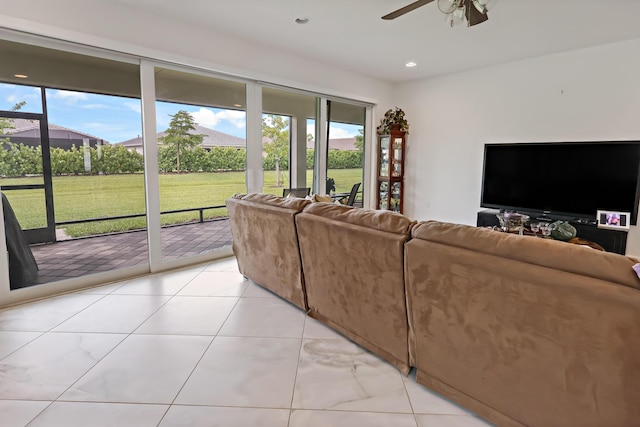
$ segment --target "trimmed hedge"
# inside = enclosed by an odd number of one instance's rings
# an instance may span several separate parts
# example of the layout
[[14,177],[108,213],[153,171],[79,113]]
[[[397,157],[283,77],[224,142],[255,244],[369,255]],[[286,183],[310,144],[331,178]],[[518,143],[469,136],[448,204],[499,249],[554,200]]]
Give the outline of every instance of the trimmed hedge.
[[[135,151],[129,151],[126,147],[119,145],[105,145],[98,148],[88,148],[91,159],[91,172],[85,171],[84,150],[72,145],[71,151],[58,148],[50,149],[51,164],[53,175],[78,175],[103,173],[108,174],[118,174],[142,172],[144,170],[143,155]],[[246,150],[229,147],[215,147],[208,151],[199,146],[192,149],[183,150],[180,157],[181,171],[191,172],[243,171],[246,166]],[[41,148],[5,142],[7,148],[0,150],[0,176],[13,177],[42,174]],[[363,156],[361,151],[328,150],[328,169],[351,169],[363,167]],[[176,170],[176,158],[175,147],[161,146],[158,153],[159,168],[161,172],[172,172]],[[275,156],[267,155],[263,157],[263,170],[275,170]],[[307,169],[312,169],[314,160],[314,149],[307,149],[306,158]],[[279,160],[279,170],[288,170],[289,163],[287,158]]]

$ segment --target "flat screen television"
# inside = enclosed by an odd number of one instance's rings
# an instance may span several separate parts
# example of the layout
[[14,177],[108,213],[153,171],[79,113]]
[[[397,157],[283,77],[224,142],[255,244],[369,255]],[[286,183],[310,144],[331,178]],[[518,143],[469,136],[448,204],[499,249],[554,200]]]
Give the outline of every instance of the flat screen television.
[[579,219],[595,219],[598,210],[630,212],[631,225],[637,224],[640,169],[640,141],[620,141],[616,142],[577,142],[485,144],[481,202],[481,207],[515,210],[572,217]]

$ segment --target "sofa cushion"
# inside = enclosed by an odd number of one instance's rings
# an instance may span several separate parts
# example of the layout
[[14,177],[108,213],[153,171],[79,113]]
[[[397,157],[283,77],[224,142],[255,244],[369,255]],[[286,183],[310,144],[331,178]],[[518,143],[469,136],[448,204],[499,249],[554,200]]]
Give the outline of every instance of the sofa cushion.
[[403,372],[408,372],[408,332],[404,278],[404,245],[408,238],[412,221],[404,216],[387,211],[371,211],[335,204],[319,203],[307,206],[304,211],[296,216],[296,220],[310,316],[328,325],[375,354],[391,362]]
[[242,197],[242,200],[249,201],[255,203],[300,211],[307,205],[311,202],[302,198],[291,197],[287,198],[276,196],[269,194],[257,193],[253,193]]
[[388,211],[374,210],[354,208],[349,206],[336,204],[325,204],[321,203],[306,206],[304,212],[315,215],[321,216],[327,219],[338,221],[391,233],[402,234],[409,234],[411,229],[416,222],[401,214]]
[[302,199],[290,199],[264,194],[249,194],[241,199],[231,198],[226,201],[233,240],[233,250],[237,260],[240,272],[246,277],[284,298],[301,308],[306,309],[306,299],[304,293],[304,282],[295,222],[295,217],[310,201]]
[[516,260],[600,279],[622,285],[640,289],[640,280],[631,267],[639,261],[632,258],[613,253],[598,251],[578,245],[547,239],[538,238],[531,236],[522,236],[498,232],[490,229],[432,221],[425,221],[415,226],[412,231],[412,237],[493,255],[504,258]]
[[[405,245],[406,287],[411,336],[410,347],[418,381],[500,426],[576,426],[587,427],[639,425],[640,415],[640,361],[639,357],[640,292],[635,288],[618,284],[632,281],[623,272],[629,273],[634,262],[621,255],[602,252],[572,244],[532,237],[513,235],[468,226],[432,222],[419,224],[413,231],[414,238]],[[593,275],[615,277],[613,282]],[[607,268],[620,271],[606,272]]]
[[315,194],[309,197],[314,202],[333,203],[333,198],[329,195],[325,195]]

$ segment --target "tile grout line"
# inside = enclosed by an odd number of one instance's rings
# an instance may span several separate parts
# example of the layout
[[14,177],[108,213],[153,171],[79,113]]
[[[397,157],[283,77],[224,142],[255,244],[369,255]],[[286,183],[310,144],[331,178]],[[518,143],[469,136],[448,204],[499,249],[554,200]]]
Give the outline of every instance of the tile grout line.
[[[196,363],[194,365],[191,371],[185,380],[180,388],[176,393],[173,399],[166,410],[158,423],[158,427],[160,425],[168,413],[171,408],[175,405],[175,401],[182,391],[205,356],[213,344],[218,335],[220,331],[231,315],[231,314],[237,306],[245,291],[247,290],[245,289],[240,296],[236,297],[237,298],[236,302],[231,309],[211,340]],[[201,272],[201,273],[206,271],[206,266]],[[248,281],[245,278],[244,281]]]
[[298,378],[298,375],[302,353],[302,349],[304,340],[304,333],[306,328],[308,316],[306,312],[304,318],[302,331],[300,341],[300,345],[298,353],[298,359],[296,365],[296,371],[294,377],[293,385],[293,389],[291,395],[291,401],[289,409],[289,415],[287,425],[289,427],[291,422],[291,418],[293,414],[293,409],[296,387],[297,382]]
[[[53,402],[61,401],[60,398],[91,371],[110,354],[117,348],[127,339],[134,334],[136,330],[163,307],[164,307],[176,294],[167,296],[171,296],[155,310],[135,328],[131,332],[122,334],[110,332],[110,334],[119,335],[125,335],[123,339],[118,342],[112,349],[107,352],[70,385],[61,393],[56,398]],[[117,290],[129,282],[128,280],[119,287],[115,289],[109,294],[105,295],[101,298],[94,302],[94,304],[109,296],[117,296],[122,294],[112,294]],[[176,293],[183,289],[193,278],[182,287]],[[79,312],[72,316],[68,320],[81,312]],[[141,296],[150,296],[148,295],[138,295]],[[98,333],[96,332],[87,332],[90,333]],[[80,311],[82,312],[88,307]],[[199,274],[198,272],[194,278]]]

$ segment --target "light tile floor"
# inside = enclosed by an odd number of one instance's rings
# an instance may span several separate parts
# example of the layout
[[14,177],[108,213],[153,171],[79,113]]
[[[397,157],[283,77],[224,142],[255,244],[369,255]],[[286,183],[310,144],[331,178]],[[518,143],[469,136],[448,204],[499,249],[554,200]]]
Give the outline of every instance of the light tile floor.
[[0,310],[0,427],[39,426],[136,426],[168,426],[356,427],[361,426],[426,427],[486,427],[490,425],[416,383],[414,376],[404,377],[398,370],[312,319],[301,310],[247,280],[238,273],[236,261],[232,258],[185,270],[153,275]]

